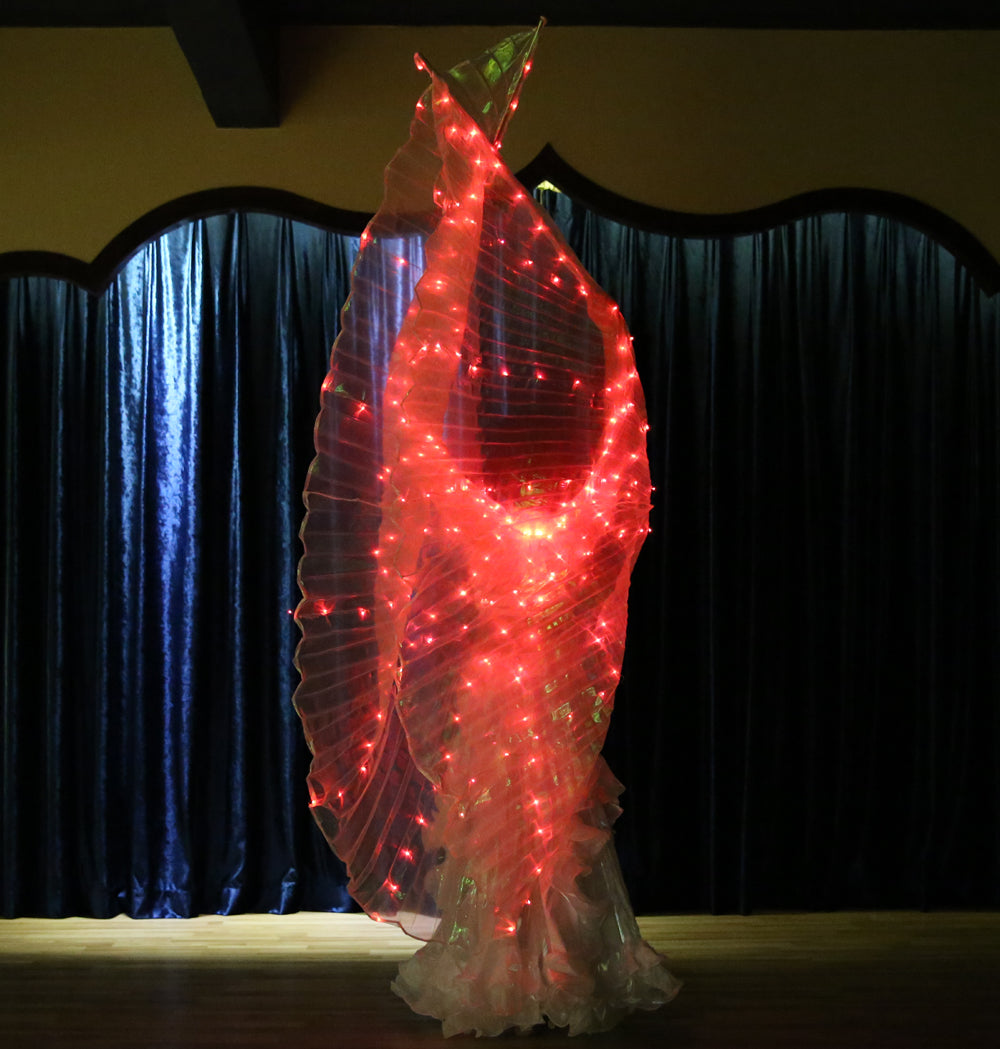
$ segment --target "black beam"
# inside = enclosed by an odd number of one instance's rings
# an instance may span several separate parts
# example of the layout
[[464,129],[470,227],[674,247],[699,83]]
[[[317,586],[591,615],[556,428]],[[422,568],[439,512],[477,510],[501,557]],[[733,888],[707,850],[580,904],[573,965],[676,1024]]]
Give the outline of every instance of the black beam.
[[1000,27],[1000,4],[991,0],[835,0],[624,0],[461,0],[278,0],[283,24],[454,25],[535,25],[542,13],[550,26],[586,26],[782,28],[850,30],[865,29],[947,29]]
[[164,26],[168,24],[164,9],[165,0],[1,0],[0,5],[0,27],[9,26],[47,28],[109,27],[137,27]]
[[196,78],[207,106],[217,126],[221,128],[248,128],[277,127],[280,122],[278,91],[278,31],[269,18],[266,5],[248,0],[167,0],[166,9],[175,35]]
[[[543,12],[551,26],[618,26],[788,28],[824,30],[893,29],[1000,29],[1000,4],[986,0],[839,0],[678,0],[524,0],[262,0],[258,6],[269,9],[276,25],[534,25]],[[0,0],[0,26],[148,26],[169,24],[168,10],[172,0]]]

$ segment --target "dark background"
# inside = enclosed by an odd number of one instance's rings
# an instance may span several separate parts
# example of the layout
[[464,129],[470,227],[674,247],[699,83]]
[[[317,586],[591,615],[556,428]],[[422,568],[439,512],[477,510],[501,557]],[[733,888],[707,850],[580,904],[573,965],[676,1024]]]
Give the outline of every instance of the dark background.
[[[585,265],[620,304],[633,332],[649,409],[654,526],[634,576],[625,667],[605,754],[626,788],[617,845],[639,912],[855,908],[997,907],[1000,900],[1000,720],[997,698],[1000,546],[1000,306],[946,248],[897,218],[849,211],[801,217],[755,233],[677,236],[617,224],[551,191],[542,195]],[[357,240],[275,215],[230,212],[182,224],[142,249],[99,296],[52,277],[9,278],[0,285],[5,381],[0,437],[4,465],[2,903],[5,916],[127,913],[139,916],[348,907],[342,872],[309,819],[304,781],[308,757],[292,707],[296,540],[318,396]]]

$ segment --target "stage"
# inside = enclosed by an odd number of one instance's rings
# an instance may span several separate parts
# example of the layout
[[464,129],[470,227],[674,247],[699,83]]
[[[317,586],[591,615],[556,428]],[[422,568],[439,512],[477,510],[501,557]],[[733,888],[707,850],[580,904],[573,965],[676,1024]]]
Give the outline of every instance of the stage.
[[[416,945],[395,928],[355,915],[300,913],[291,915],[208,916],[189,920],[17,920],[0,922],[0,1045],[5,1049],[59,1049],[246,1046],[255,1049],[397,1049],[416,1046],[484,1045],[464,1036],[443,1041],[438,1023],[415,1015],[387,989],[397,965]],[[864,913],[646,917],[639,921],[647,940],[666,954],[685,985],[676,1001],[657,1012],[634,1015],[614,1032],[574,1040],[582,1049],[617,1046],[717,1049],[995,1049],[1000,1045],[1000,913]],[[562,1032],[540,1032],[530,1040],[563,1040]]]

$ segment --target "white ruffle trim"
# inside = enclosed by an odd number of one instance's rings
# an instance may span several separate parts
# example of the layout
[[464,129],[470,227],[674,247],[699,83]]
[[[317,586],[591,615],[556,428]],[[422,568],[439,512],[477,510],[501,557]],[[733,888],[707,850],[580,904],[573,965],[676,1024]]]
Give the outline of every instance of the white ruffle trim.
[[592,871],[578,880],[577,892],[550,898],[534,920],[528,920],[511,936],[495,936],[477,944],[431,942],[402,964],[391,988],[418,1013],[440,1019],[445,1037],[463,1033],[492,1037],[512,1029],[526,1034],[539,1025],[567,1029],[569,1035],[607,1031],[632,1011],[656,1009],[673,999],[682,985],[667,969],[665,960],[642,939],[628,901],[612,844],[603,849]]
[[493,1037],[513,1028],[524,1035],[540,1024],[567,1029],[570,1036],[609,1030],[634,1009],[656,1009],[674,998],[681,985],[666,968],[664,960],[642,941],[628,960],[633,971],[618,983],[608,979],[604,973],[599,974],[590,990],[532,979],[530,987],[524,987],[524,967],[512,971],[488,955],[473,958],[462,948],[431,942],[402,964],[392,988],[415,1012],[441,1019],[444,1037],[465,1033]]

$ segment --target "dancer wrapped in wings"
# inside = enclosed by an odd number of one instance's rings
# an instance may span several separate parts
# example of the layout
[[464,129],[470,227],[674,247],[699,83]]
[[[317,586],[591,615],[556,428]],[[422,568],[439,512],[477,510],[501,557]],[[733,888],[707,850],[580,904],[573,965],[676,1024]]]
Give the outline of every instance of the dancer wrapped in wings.
[[396,923],[427,944],[402,966],[393,988],[416,1010],[442,1019],[445,1033],[493,1034],[546,1022],[574,1033],[607,1029],[633,1008],[655,1008],[676,994],[677,983],[637,931],[610,835],[621,788],[600,756],[622,660],[630,573],[647,530],[650,492],[642,392],[625,323],[498,155],[537,37],[537,30],[507,39],[486,54],[439,76],[425,65],[432,84],[418,103],[409,139],[387,168],[385,200],[364,234],[317,421],[302,537],[298,710],[314,757],[309,780],[314,814],[350,874],[350,892],[371,917]]

